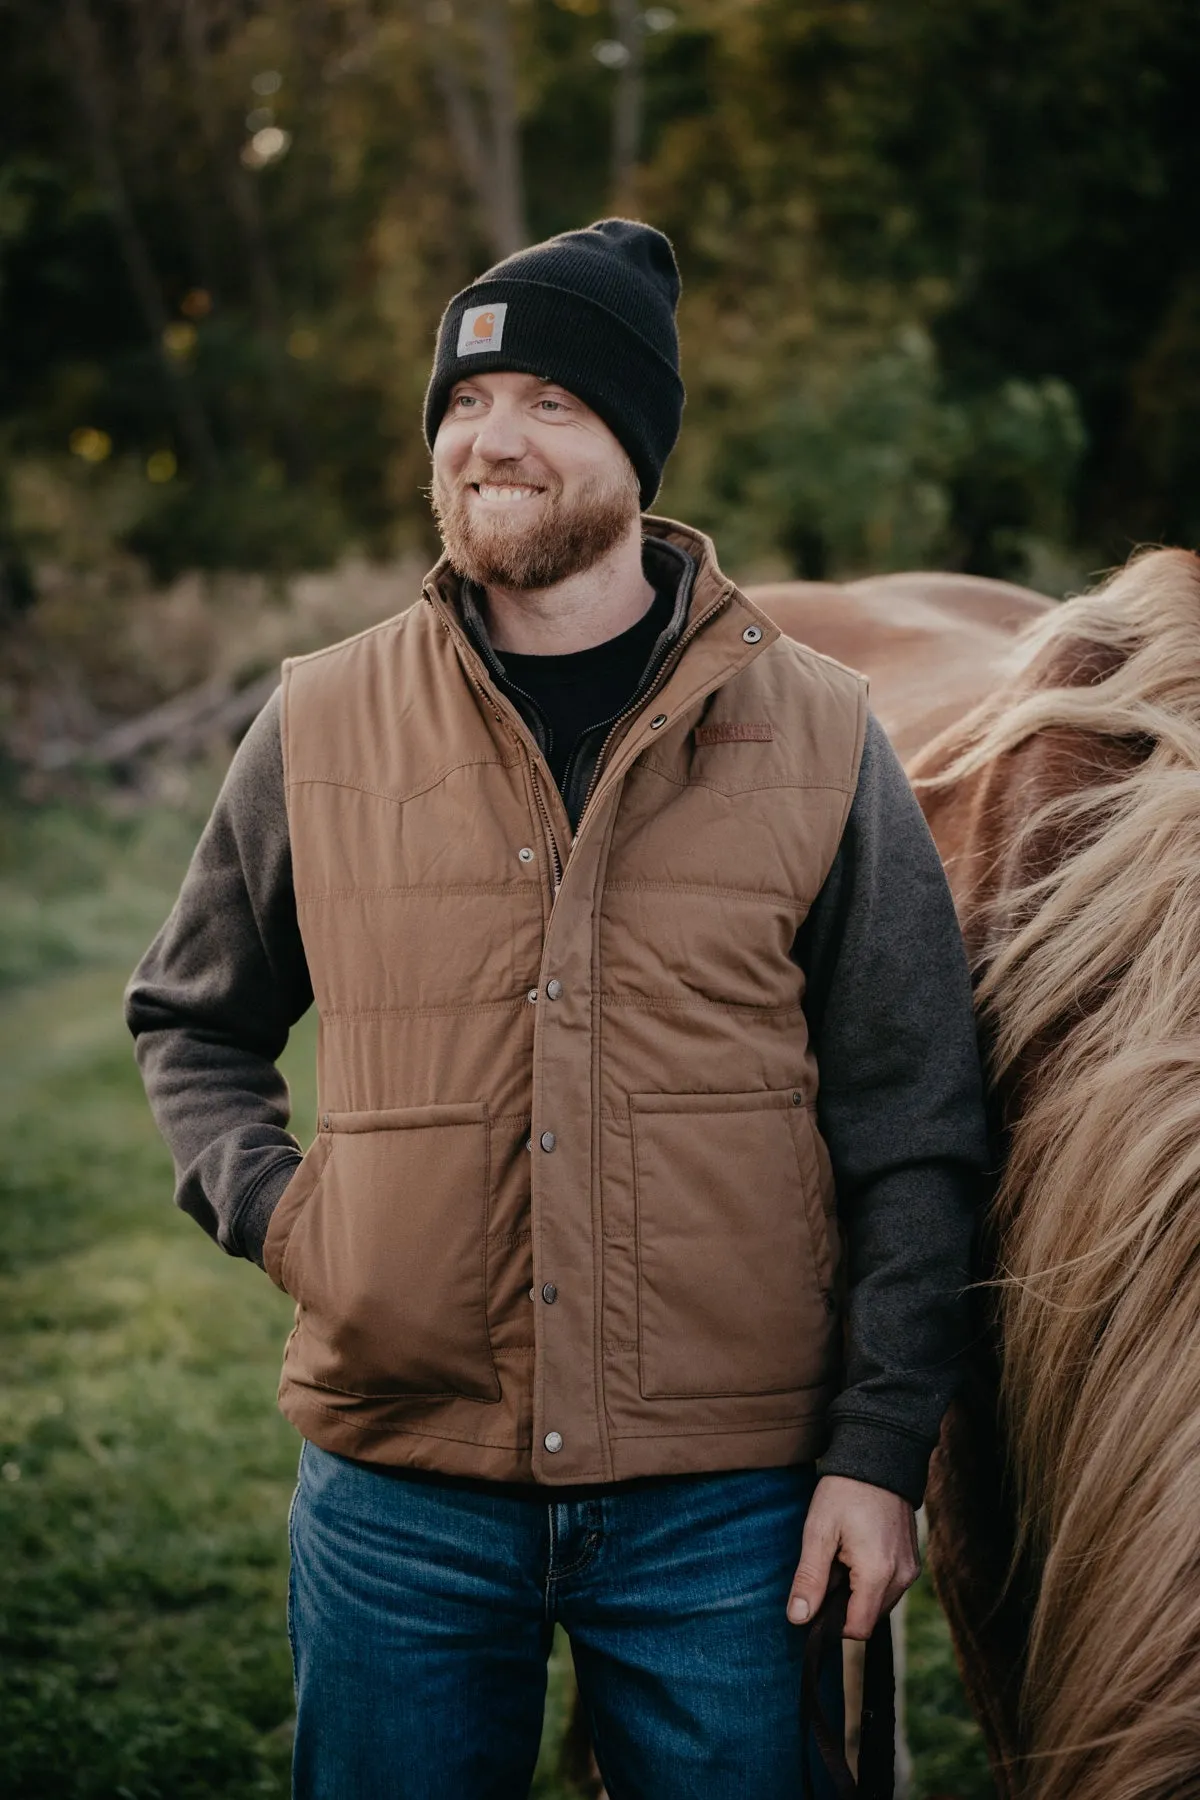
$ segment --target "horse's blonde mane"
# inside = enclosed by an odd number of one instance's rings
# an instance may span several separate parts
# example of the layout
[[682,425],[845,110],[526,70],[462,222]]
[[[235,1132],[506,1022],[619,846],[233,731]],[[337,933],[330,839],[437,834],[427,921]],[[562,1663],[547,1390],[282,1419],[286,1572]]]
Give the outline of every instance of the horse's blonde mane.
[[[1023,1697],[1029,1794],[1040,1800],[1182,1800],[1200,1795],[1200,558],[1180,550],[1145,552],[1095,592],[1065,603],[1024,635],[1008,684],[958,730],[951,766],[922,786],[954,787],[1045,732],[1079,738],[1078,789],[1041,802],[1001,852],[1021,872],[971,934],[981,944],[978,996],[991,1042],[993,1080],[1015,1098],[1010,1151],[996,1208],[1003,1363],[1002,1400],[1018,1503],[1020,1541],[1040,1574]],[[1094,677],[1069,680],[1091,653]],[[1048,843],[1071,846],[1059,857],[1034,854]]]

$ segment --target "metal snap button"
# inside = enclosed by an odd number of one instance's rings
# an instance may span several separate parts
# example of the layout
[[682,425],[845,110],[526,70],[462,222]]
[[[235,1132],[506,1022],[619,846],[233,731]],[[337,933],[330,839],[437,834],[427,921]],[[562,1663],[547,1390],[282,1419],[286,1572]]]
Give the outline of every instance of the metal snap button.
[[324,1113],[322,1117],[321,1125],[323,1130],[329,1130],[331,1125],[330,1113]]
[[521,862],[528,864],[534,860],[534,853],[532,849],[528,847],[521,847],[518,852],[518,857]]
[[558,1431],[549,1431],[544,1438],[544,1447],[550,1454],[558,1453],[563,1447],[563,1437]]
[[528,1292],[528,1297],[530,1302],[534,1302],[536,1297],[535,1293],[535,1289],[532,1285]]
[[538,992],[537,988],[531,988],[527,990],[527,1001],[532,1004],[537,1002],[538,997]]
[[755,644],[759,642],[763,635],[762,629],[756,625],[750,625],[744,630],[742,635],[745,642],[749,644]]
[[546,1131],[541,1134],[540,1139],[540,1145],[544,1152],[550,1153],[554,1150],[556,1143],[556,1138],[554,1133],[550,1131]]
[[795,1106],[799,1106],[803,1104],[803,1097],[800,1091],[794,1090],[791,1096],[791,1103]]
[[650,730],[658,730],[667,723],[667,714],[659,714],[650,720]]
[[543,1301],[548,1305],[554,1304],[557,1299],[557,1289],[554,1283],[547,1282],[543,1285],[542,1292]]
[[554,978],[547,982],[546,989],[547,997],[552,1000],[556,1000],[561,997],[563,990],[563,986],[560,980]]
[[525,1140],[525,1149],[531,1153],[532,1149],[532,1141],[530,1136],[527,1136]]

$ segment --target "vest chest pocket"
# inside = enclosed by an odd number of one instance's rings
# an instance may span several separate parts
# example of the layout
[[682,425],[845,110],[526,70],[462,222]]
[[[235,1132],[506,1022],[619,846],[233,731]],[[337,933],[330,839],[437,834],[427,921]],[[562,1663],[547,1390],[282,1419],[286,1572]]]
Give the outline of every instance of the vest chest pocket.
[[636,1194],[640,1388],[646,1399],[792,1392],[827,1380],[836,1350],[829,1285],[831,1262],[811,1121],[790,1090],[749,1094],[630,1096]]
[[[269,1274],[298,1301],[298,1327],[289,1355],[295,1379],[344,1394],[383,1398],[462,1397],[494,1402],[501,1396],[488,1336],[484,1275],[485,1225],[489,1180],[489,1126],[483,1103],[360,1113],[335,1113],[282,1197],[270,1224],[264,1258]],[[326,1142],[329,1146],[306,1181],[305,1170]]]

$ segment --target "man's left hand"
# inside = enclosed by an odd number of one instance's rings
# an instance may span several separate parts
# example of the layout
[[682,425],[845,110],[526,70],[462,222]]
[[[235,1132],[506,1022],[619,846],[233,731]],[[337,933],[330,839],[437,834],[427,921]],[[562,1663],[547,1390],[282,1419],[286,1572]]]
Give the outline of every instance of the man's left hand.
[[844,1632],[845,1638],[867,1640],[881,1615],[889,1611],[919,1576],[920,1566],[914,1509],[907,1501],[888,1490],[845,1477],[830,1475],[818,1481],[804,1527],[801,1557],[793,1581],[787,1609],[789,1621],[800,1626],[813,1618],[824,1597],[835,1556],[849,1569],[851,1593]]

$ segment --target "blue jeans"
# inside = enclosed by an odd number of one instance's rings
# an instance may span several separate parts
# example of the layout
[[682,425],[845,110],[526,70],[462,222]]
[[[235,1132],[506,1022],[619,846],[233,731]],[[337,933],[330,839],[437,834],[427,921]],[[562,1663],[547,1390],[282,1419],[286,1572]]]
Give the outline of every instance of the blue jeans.
[[[800,1667],[806,1633],[786,1622],[785,1606],[816,1476],[809,1467],[704,1476],[533,1496],[492,1484],[384,1471],[304,1445],[292,1515],[289,1621],[298,1692],[293,1791],[300,1800],[525,1800],[539,1753],[549,1647],[556,1622],[566,1629],[596,1754],[612,1800],[798,1800],[801,1793]],[[826,1673],[826,1708],[841,1719],[840,1666]]]

